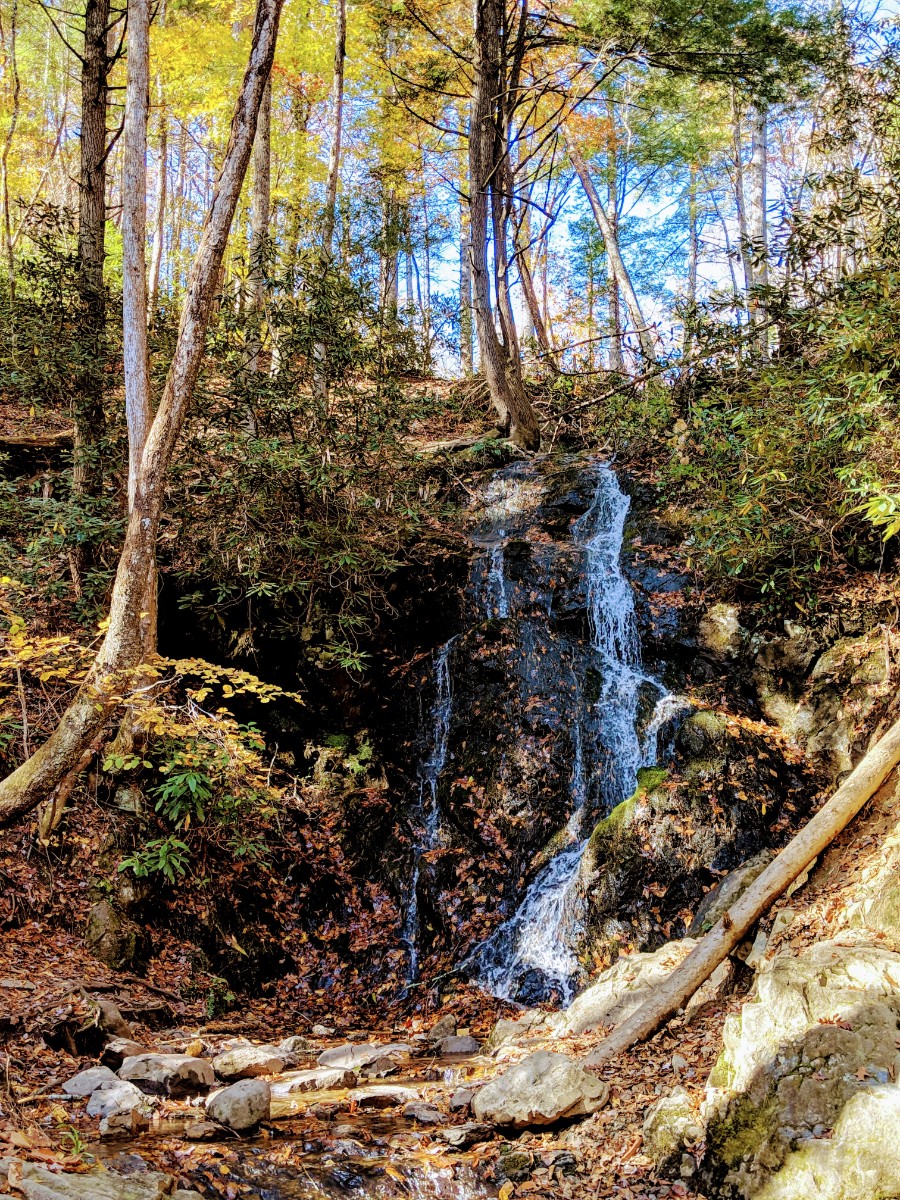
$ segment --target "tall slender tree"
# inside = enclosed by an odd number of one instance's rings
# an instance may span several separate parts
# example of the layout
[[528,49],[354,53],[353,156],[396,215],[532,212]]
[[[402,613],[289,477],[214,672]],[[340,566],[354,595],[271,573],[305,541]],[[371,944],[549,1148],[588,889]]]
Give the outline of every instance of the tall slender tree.
[[283,0],[258,0],[248,64],[236,102],[229,140],[190,277],[173,354],[157,412],[150,427],[138,469],[134,497],[113,589],[107,631],[85,680],[50,736],[34,754],[0,783],[0,825],[15,821],[45,799],[52,803],[89,760],[109,718],[140,669],[145,649],[143,606],[146,598],[148,574],[153,567],[166,478],[204,355],[207,326],[231,225],[251,156],[259,111],[272,65]]

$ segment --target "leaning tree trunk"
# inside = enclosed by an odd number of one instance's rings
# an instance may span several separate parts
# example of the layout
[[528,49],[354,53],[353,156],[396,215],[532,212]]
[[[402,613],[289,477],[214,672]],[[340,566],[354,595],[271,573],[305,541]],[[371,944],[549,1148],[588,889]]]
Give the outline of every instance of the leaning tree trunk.
[[589,1054],[585,1060],[588,1065],[599,1065],[653,1034],[662,1023],[678,1012],[745,935],[754,923],[850,822],[900,761],[900,725],[898,721],[864,757],[832,797],[743,893],[667,979],[654,988],[652,996]]
[[570,159],[590,204],[595,219],[605,243],[611,276],[615,277],[624,294],[637,333],[642,355],[649,362],[654,362],[657,356],[658,344],[655,332],[645,321],[633,283],[620,251],[617,232],[601,201],[586,164],[567,127],[563,124],[562,131]]
[[157,177],[155,219],[151,258],[148,303],[149,307],[149,318],[151,322],[155,319],[158,302],[165,233],[165,225],[168,185],[168,116],[159,91],[160,99],[159,122],[159,163]]
[[74,405],[75,439],[72,486],[77,493],[97,494],[102,482],[101,446],[105,436],[105,418],[103,409],[106,311],[103,277],[105,253],[108,76],[111,64],[107,49],[110,0],[87,0],[84,18],[84,36],[81,78],[81,112],[78,245],[78,288],[81,311],[79,335],[83,343],[82,365],[76,381]]
[[768,319],[766,297],[768,282],[767,178],[767,114],[765,108],[755,105],[750,121],[751,135],[751,157],[747,173],[749,186],[749,233],[752,247],[751,254],[752,274],[755,293],[752,311],[755,328],[753,341],[757,358],[764,362],[768,357]]
[[0,783],[0,826],[14,821],[60,791],[102,735],[107,719],[140,671],[144,645],[142,616],[149,568],[153,565],[166,476],[204,355],[206,331],[231,225],[251,154],[259,110],[271,68],[283,0],[258,0],[249,60],[235,108],[228,145],[204,227],[183,306],[175,348],[158,409],[145,443],[124,543],[113,588],[107,632],[85,681],[49,739],[23,764]]

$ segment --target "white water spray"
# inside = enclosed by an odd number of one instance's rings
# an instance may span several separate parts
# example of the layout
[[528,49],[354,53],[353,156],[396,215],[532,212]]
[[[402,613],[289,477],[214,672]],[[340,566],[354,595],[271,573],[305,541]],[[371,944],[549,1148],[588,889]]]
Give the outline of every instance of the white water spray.
[[[592,646],[599,660],[602,681],[593,716],[602,752],[601,796],[607,811],[634,792],[639,767],[657,758],[656,734],[673,713],[663,688],[640,669],[640,651],[632,591],[619,566],[628,501],[610,468],[601,465],[596,471],[596,490],[592,506],[573,526],[574,541],[584,549],[586,600]],[[571,786],[573,811],[565,831],[566,844],[535,877],[516,913],[470,955],[467,963],[478,983],[496,996],[513,1000],[528,974],[539,973],[543,982],[555,988],[565,1003],[572,999],[572,982],[579,966],[571,945],[578,921],[573,887],[587,843],[580,831],[583,805],[588,792],[584,775],[583,730],[577,718],[574,727],[574,759]],[[639,689],[648,683],[662,694],[642,742],[638,732]]]

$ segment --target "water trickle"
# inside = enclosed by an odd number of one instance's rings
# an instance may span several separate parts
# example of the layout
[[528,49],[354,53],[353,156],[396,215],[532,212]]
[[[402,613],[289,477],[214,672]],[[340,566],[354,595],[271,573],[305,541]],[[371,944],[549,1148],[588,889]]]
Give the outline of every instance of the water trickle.
[[415,848],[408,903],[403,926],[402,937],[409,954],[407,974],[410,982],[418,976],[419,907],[418,891],[423,856],[437,847],[439,841],[441,817],[438,793],[438,782],[446,763],[452,710],[452,685],[449,661],[456,638],[452,638],[438,650],[434,665],[435,697],[431,710],[432,733],[431,752],[419,768],[419,810],[423,832]]
[[584,554],[585,596],[592,647],[596,653],[601,680],[599,695],[586,714],[577,712],[573,728],[572,813],[565,832],[565,845],[535,877],[517,911],[469,959],[476,980],[495,995],[511,999],[520,993],[530,974],[556,990],[564,1002],[571,1000],[573,979],[578,965],[572,946],[577,916],[573,886],[587,841],[580,836],[582,810],[588,793],[584,762],[584,715],[602,750],[599,767],[602,802],[607,811],[632,793],[644,755],[637,729],[641,687],[649,683],[663,690],[642,671],[632,589],[622,573],[619,560],[629,502],[608,466],[597,467],[593,505],[572,526],[573,541]]

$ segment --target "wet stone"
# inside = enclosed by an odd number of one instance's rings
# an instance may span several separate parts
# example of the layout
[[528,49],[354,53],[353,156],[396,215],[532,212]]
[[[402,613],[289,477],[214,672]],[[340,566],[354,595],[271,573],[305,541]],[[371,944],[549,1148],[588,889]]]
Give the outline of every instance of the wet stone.
[[440,1053],[447,1056],[458,1055],[473,1055],[479,1053],[481,1047],[479,1042],[470,1036],[452,1036],[443,1038],[439,1044]]
[[467,1123],[450,1127],[439,1131],[438,1135],[450,1148],[460,1150],[466,1149],[473,1145],[490,1140],[494,1132],[492,1126],[478,1122],[467,1122]]
[[364,1110],[392,1108],[419,1101],[420,1096],[414,1089],[398,1085],[372,1085],[354,1089],[348,1092],[347,1098],[356,1108]]
[[448,1118],[436,1106],[423,1102],[413,1102],[405,1105],[401,1114],[407,1119],[422,1125],[435,1125],[445,1123]]

